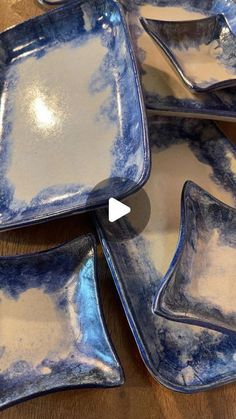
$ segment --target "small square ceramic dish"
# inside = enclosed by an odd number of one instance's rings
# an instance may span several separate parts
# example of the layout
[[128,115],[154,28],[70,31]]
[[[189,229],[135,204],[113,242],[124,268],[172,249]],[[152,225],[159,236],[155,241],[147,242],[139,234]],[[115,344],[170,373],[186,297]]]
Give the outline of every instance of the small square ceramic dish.
[[154,308],[155,312],[168,318],[174,320],[211,328],[223,332],[236,332],[236,312],[235,308],[236,292],[236,272],[235,268],[236,250],[236,209],[230,207],[219,201],[195,184],[191,182],[186,182],[182,195],[181,226],[179,241],[175,255],[165,276],[159,285]]
[[[25,22],[0,34],[0,95],[1,101],[0,146],[0,229],[7,229],[40,221],[74,212],[84,211],[105,204],[110,195],[108,190],[112,189],[113,196],[121,197],[129,194],[142,185],[148,177],[150,165],[146,128],[146,121],[138,75],[126,24],[119,4],[112,0],[71,1],[64,6]],[[105,180],[107,186],[93,192],[96,185]],[[119,176],[120,182],[114,181]]]
[[140,20],[145,30],[162,49],[172,64],[187,87],[198,93],[207,92],[230,87],[236,85],[236,55],[235,51],[236,41],[236,36],[231,31],[223,15],[216,15],[216,16],[188,21],[166,21],[140,18]]
[[193,0],[123,0],[127,11],[127,19],[129,26],[140,69],[142,84],[146,107],[150,110],[162,115],[177,116],[182,116],[210,119],[229,120],[236,121],[236,87],[198,94],[185,85],[160,47],[156,45],[144,29],[139,20],[141,16],[147,19],[153,19],[169,21],[182,21],[199,19],[218,14],[223,14],[227,21],[230,28],[235,35],[236,33],[236,2],[232,0],[220,1],[222,0],[209,0],[205,1]]
[[110,342],[104,325],[98,297],[96,281],[96,252],[95,242],[92,236],[81,236],[73,241],[59,247],[38,253],[26,255],[0,258],[0,315],[1,329],[0,352],[0,407],[4,407],[31,397],[56,390],[80,387],[110,387],[119,385],[123,383],[123,374]]
[[[236,334],[220,333],[210,329],[169,320],[154,313],[152,308],[158,286],[169,267],[177,246],[180,226],[180,203],[183,186],[188,179],[195,182],[225,204],[235,207],[236,203],[236,149],[225,137],[213,122],[202,120],[158,117],[150,120],[149,135],[152,154],[152,166],[150,178],[143,188],[150,200],[151,214],[148,222],[142,232],[135,235],[135,226],[141,224],[129,214],[114,223],[108,222],[106,209],[100,209],[96,211],[99,235],[110,268],[138,347],[148,369],[156,380],[172,389],[188,393],[204,390],[236,380]],[[138,201],[141,190],[130,197],[126,198],[125,203],[131,207]],[[117,236],[121,237],[121,230],[125,240],[114,240]]]

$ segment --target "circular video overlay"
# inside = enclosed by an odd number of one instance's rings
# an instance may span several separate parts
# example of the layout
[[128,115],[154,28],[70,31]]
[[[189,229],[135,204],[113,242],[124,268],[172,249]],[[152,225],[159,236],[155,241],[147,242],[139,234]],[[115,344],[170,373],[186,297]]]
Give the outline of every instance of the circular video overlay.
[[[111,179],[106,179],[96,185],[89,195],[87,202],[87,207],[92,207],[94,200],[99,196],[104,203],[103,207],[96,210],[96,216],[98,224],[104,229],[109,240],[110,241],[120,241],[129,240],[142,233],[149,221],[151,210],[150,201],[147,194],[143,188],[139,189],[138,185],[129,179],[116,177]],[[128,194],[131,194],[127,197],[122,199],[122,196]]]

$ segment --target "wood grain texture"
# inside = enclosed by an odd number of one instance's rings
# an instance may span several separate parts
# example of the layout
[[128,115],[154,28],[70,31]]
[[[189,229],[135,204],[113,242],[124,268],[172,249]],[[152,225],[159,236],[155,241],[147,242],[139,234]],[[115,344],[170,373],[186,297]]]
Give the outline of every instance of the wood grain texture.
[[[64,391],[37,398],[10,408],[0,413],[0,419],[75,419],[79,418],[94,419],[164,419],[236,419],[236,384],[229,385],[218,389],[195,395],[183,395],[168,390],[155,382],[147,371],[141,359],[129,328],[109,272],[103,257],[100,247],[98,245],[100,286],[103,309],[110,334],[124,369],[126,377],[126,382],[124,386],[114,389],[93,389]],[[0,254],[5,255],[25,253],[49,248],[86,232],[95,232],[88,215],[82,215],[9,232],[0,234]],[[42,9],[32,0],[0,0],[0,31],[28,18],[42,13]],[[236,129],[234,124],[222,123],[221,128],[236,141]]]

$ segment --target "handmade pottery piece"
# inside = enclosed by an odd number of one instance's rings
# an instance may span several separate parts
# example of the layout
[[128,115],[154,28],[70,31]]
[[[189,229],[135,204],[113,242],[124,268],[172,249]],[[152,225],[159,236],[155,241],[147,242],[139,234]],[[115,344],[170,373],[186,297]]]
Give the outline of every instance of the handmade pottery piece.
[[[129,215],[113,223],[108,222],[106,210],[96,210],[98,230],[102,245],[129,322],[142,357],[147,367],[155,379],[172,389],[188,393],[199,391],[232,381],[236,378],[236,334],[224,334],[211,330],[168,320],[154,313],[152,307],[158,285],[169,267],[178,242],[180,215],[180,199],[184,183],[188,180],[195,182],[225,204],[235,207],[236,201],[236,151],[234,146],[226,139],[213,122],[201,120],[157,117],[150,120],[149,134],[152,151],[152,168],[150,178],[143,188],[149,197],[151,208],[151,215],[148,223],[143,232],[135,236],[134,223]],[[137,202],[140,191],[123,201],[132,208],[132,201]],[[121,230],[124,232],[125,240],[114,240]],[[142,217],[142,207],[139,214],[137,218]]]
[[[146,120],[134,57],[124,17],[120,6],[113,0],[83,1],[70,2],[62,7],[23,23],[0,34],[0,66],[1,70],[0,87],[1,104],[0,197],[0,229],[6,229],[37,222],[71,213],[87,210],[106,203],[112,189],[113,196],[121,197],[132,192],[143,184],[148,177],[150,168],[149,149],[146,132]],[[106,178],[106,186],[94,191],[94,187]]]
[[60,5],[70,1],[73,1],[71,0],[38,0],[38,3],[42,5],[49,6]]
[[133,0],[131,1],[123,0],[127,13],[127,19],[129,26],[139,65],[144,96],[146,105],[148,109],[156,113],[166,115],[176,115],[189,117],[222,119],[236,121],[236,87],[232,87],[228,89],[217,90],[213,92],[198,94],[186,87],[164,53],[161,48],[157,46],[146,32],[139,21],[140,17],[148,19],[153,19],[175,21],[182,21],[199,19],[221,13],[225,16],[232,32],[236,35],[236,3],[231,0],[222,1],[218,0],[210,0],[206,2],[202,2],[190,0]]
[[123,374],[110,342],[104,325],[97,292],[96,277],[96,251],[95,242],[92,236],[82,236],[73,241],[53,249],[34,254],[0,258],[0,319],[1,323],[0,362],[0,407],[4,407],[27,398],[47,392],[67,388],[93,386],[109,387],[123,384]]
[[179,22],[148,19],[141,18],[140,21],[146,31],[162,49],[188,88],[200,93],[230,87],[236,85],[236,55],[235,51],[236,37],[231,31],[223,15],[218,15],[198,20],[184,21]]
[[235,260],[236,256],[236,209],[228,206],[217,200],[195,184],[191,182],[186,182],[182,196],[181,229],[177,249],[166,275],[160,283],[154,307],[155,312],[173,320],[194,324],[226,332],[236,332],[236,314],[235,305],[236,285]]

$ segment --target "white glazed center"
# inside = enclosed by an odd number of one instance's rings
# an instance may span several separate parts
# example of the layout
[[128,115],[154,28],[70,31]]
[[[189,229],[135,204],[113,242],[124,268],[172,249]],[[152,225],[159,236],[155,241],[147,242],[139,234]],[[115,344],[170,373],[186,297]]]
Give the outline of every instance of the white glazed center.
[[94,186],[100,181],[110,176],[111,167],[111,154],[110,149],[116,135],[116,126],[103,117],[98,118],[101,107],[111,94],[111,87],[106,88],[100,92],[92,94],[89,90],[91,79],[98,69],[107,51],[102,45],[99,37],[92,37],[83,45],[77,48],[70,43],[47,51],[45,55],[38,59],[30,56],[13,66],[8,77],[13,76],[16,70],[17,81],[15,89],[11,91],[10,96],[13,106],[11,117],[13,122],[11,134],[11,150],[10,157],[11,161],[7,176],[15,188],[15,198],[28,202],[42,190],[55,185],[76,184]]

